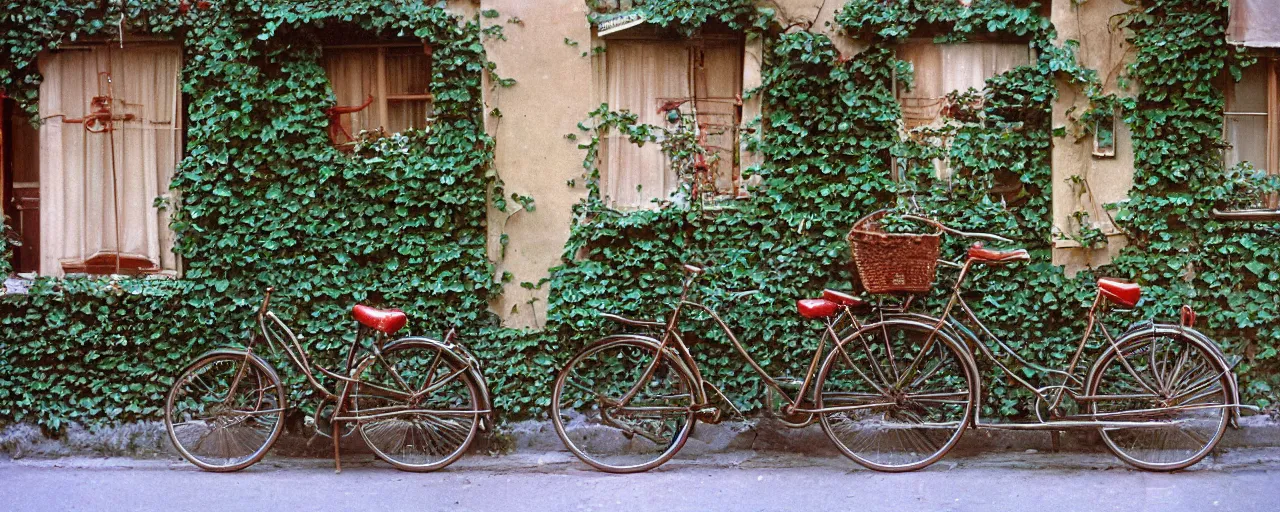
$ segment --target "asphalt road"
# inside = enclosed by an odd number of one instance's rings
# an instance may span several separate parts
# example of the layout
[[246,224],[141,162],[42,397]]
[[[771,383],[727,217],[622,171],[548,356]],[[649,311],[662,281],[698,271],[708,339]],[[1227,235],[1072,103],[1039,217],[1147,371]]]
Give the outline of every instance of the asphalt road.
[[764,511],[854,510],[859,512],[929,510],[1025,511],[1275,511],[1280,509],[1280,450],[1229,452],[1179,474],[1152,474],[1128,469],[1104,454],[1002,453],[966,458],[949,458],[923,471],[905,474],[882,474],[858,468],[846,460],[741,452],[693,460],[677,460],[647,474],[609,475],[596,472],[560,453],[492,457],[475,454],[433,475],[403,473],[365,457],[357,457],[337,475],[326,461],[311,459],[269,459],[234,475],[204,473],[178,460],[68,459],[0,461],[0,511],[278,511],[301,510],[334,511],[525,511],[609,510],[618,512],[699,510]]

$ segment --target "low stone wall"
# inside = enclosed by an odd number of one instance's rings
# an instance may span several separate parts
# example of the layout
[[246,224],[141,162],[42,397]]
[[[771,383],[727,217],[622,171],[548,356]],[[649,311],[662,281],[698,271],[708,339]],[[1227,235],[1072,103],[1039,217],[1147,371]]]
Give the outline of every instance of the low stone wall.
[[[65,435],[55,439],[45,436],[39,428],[29,424],[14,424],[0,429],[0,456],[50,458],[72,456],[121,456],[139,458],[169,458],[177,456],[160,421],[88,428],[74,424],[67,427]],[[818,425],[794,430],[768,418],[742,422],[726,422],[716,425],[699,423],[681,452],[683,456],[741,451],[786,452],[817,456],[840,457],[838,451]],[[472,448],[473,452],[494,454],[552,452],[565,450],[550,421],[530,420],[499,425],[497,432],[483,433]],[[1030,431],[983,429],[967,431],[952,453],[958,455],[996,451],[1052,451],[1051,436],[1047,431]],[[1280,421],[1266,416],[1242,417],[1241,429],[1228,429],[1218,447],[1226,449],[1270,447],[1280,447]],[[333,444],[328,438],[285,432],[270,451],[273,456],[329,458]],[[1072,431],[1061,435],[1061,451],[1106,451],[1095,431]],[[342,439],[342,453],[369,453],[358,433]]]

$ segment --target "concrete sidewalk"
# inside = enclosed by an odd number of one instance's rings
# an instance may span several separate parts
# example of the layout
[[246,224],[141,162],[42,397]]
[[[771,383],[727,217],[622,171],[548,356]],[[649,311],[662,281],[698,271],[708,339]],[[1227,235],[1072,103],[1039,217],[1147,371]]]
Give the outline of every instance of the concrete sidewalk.
[[117,510],[330,510],[425,511],[446,510],[545,511],[549,510],[670,511],[694,510],[775,511],[856,509],[860,512],[916,510],[1045,511],[1272,511],[1280,500],[1280,448],[1222,450],[1186,472],[1160,474],[1131,470],[1107,453],[995,452],[972,456],[951,456],[923,471],[890,475],[866,470],[843,458],[750,451],[731,451],[695,457],[684,455],[653,471],[631,475],[610,475],[592,470],[563,451],[496,456],[470,455],[440,472],[425,474],[399,472],[365,454],[344,458],[344,473],[334,474],[329,460],[271,457],[242,472],[230,474],[205,473],[178,459],[72,458],[0,461],[0,510],[112,511]]

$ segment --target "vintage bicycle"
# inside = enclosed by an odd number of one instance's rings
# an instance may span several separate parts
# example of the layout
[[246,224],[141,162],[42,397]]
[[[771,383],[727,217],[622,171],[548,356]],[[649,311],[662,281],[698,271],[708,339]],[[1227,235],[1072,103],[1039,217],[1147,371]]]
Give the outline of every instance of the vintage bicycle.
[[[573,357],[559,373],[554,384],[550,414],[557,433],[572,453],[594,468],[613,473],[645,472],[675,457],[693,431],[696,422],[719,423],[725,415],[710,399],[717,396],[732,408],[732,404],[716,386],[705,380],[678,327],[682,313],[688,308],[705,312],[726,335],[734,348],[769,389],[780,397],[779,419],[784,425],[799,428],[815,423],[815,413],[822,412],[807,395],[816,389],[815,375],[827,345],[841,340],[836,332],[859,326],[856,313],[867,304],[856,297],[826,289],[824,298],[797,301],[798,310],[803,317],[823,320],[823,330],[803,379],[770,376],[750,354],[727,323],[712,308],[688,298],[691,286],[705,270],[685,263],[683,288],[670,316],[663,322],[641,321],[610,314],[601,316],[628,326],[662,332],[657,337],[646,334],[616,334],[595,341]],[[729,303],[735,303],[759,290],[730,293]]]
[[[253,350],[264,338],[273,350],[280,348],[320,397],[313,416],[318,435],[332,438],[336,471],[341,471],[339,440],[356,432],[379,458],[404,471],[435,471],[458,460],[491,417],[491,401],[479,361],[449,332],[442,341],[421,337],[390,338],[407,324],[405,312],[355,305],[352,311],[358,330],[345,359],[345,370],[333,371],[311,362],[298,337],[269,307],[273,289],[268,287],[256,318],[261,334],[242,347],[216,349],[200,356],[182,371],[167,395],[163,417],[170,439],[183,457],[204,470],[219,472],[238,471],[260,461],[282,432],[288,405],[286,390],[274,368]],[[335,382],[337,394],[320,383],[312,369]]]
[[[1096,430],[1110,451],[1127,463],[1145,470],[1170,471],[1192,466],[1211,452],[1230,424],[1236,424],[1240,408],[1238,386],[1230,363],[1216,343],[1194,328],[1194,312],[1184,305],[1180,324],[1139,322],[1115,337],[1101,320],[1111,308],[1134,308],[1141,298],[1141,286],[1106,277],[1097,281],[1097,294],[1086,314],[1087,324],[1065,368],[1051,369],[1026,360],[984,325],[965,299],[964,281],[976,265],[1006,265],[1031,260],[1027,250],[989,250],[979,242],[968,249],[963,263],[938,261],[960,271],[940,316],[880,309],[876,321],[861,325],[854,333],[842,338],[820,369],[814,398],[826,433],[843,453],[868,468],[884,471],[907,471],[923,468],[942,458],[957,443],[966,428],[1045,430],[1055,433],[1075,429]],[[988,360],[1006,381],[1015,383],[1034,395],[1035,420],[1018,423],[984,422],[979,413],[982,395],[978,359]],[[904,219],[929,225],[949,234],[1009,243],[1009,239],[990,234],[963,233],[927,217],[904,215]],[[1087,371],[1080,375],[1083,353],[1097,331],[1104,337]],[[882,242],[893,234],[870,237]],[[912,281],[898,276],[900,284]]]

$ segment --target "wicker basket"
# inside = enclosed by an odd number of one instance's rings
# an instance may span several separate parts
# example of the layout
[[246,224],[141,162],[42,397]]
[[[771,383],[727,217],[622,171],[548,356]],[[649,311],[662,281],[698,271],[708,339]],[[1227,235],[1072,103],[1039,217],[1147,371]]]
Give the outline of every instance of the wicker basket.
[[929,234],[887,233],[880,228],[879,221],[888,211],[880,210],[865,217],[856,222],[848,236],[857,273],[866,291],[870,293],[916,293],[931,291],[935,278],[937,261],[940,251],[941,231]]

